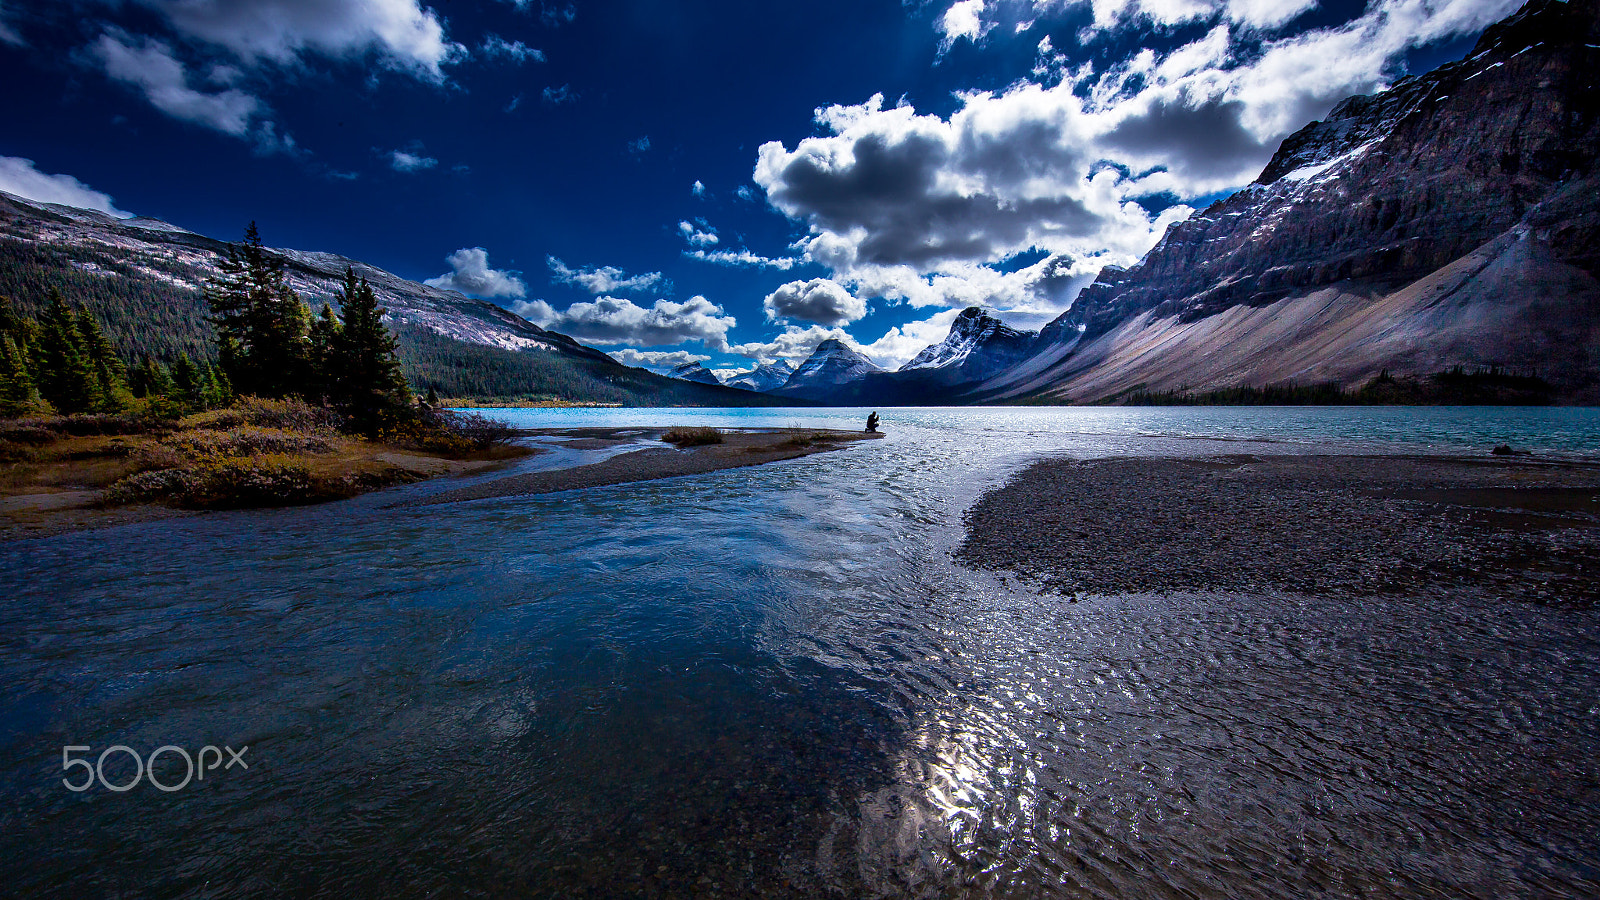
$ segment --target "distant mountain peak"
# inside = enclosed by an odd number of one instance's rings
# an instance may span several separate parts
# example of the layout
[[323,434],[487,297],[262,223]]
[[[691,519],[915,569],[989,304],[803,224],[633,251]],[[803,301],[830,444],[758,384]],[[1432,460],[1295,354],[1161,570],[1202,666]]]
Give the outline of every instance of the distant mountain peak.
[[692,382],[707,384],[721,384],[715,373],[708,369],[699,362],[695,361],[676,366],[669,373],[669,377]]
[[1006,325],[997,317],[981,307],[971,306],[962,311],[952,323],[950,331],[944,341],[929,346],[898,370],[903,372],[916,370],[953,369],[972,370],[962,374],[971,378],[983,377],[1004,368],[1024,356],[1033,345],[1035,333],[1023,332]]

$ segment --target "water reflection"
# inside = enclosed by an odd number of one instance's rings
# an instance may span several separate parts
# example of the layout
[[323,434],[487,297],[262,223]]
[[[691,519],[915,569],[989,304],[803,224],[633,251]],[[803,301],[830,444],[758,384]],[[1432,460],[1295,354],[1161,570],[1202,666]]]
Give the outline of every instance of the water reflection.
[[[1085,419],[1014,412],[886,414],[887,440],[774,466],[576,493],[419,508],[387,505],[427,484],[325,507],[178,520],[1,547],[0,697],[0,879],[17,894],[647,896],[994,896],[1177,897],[1594,895],[1600,789],[1590,762],[1600,750],[1595,613],[1501,606],[1464,595],[1343,604],[1291,596],[1132,596],[1075,604],[962,570],[949,561],[963,508],[1034,454],[1237,450],[1246,423],[1224,444],[1132,434],[1150,423],[1086,433]],[[182,793],[71,794],[60,787],[61,745],[249,745],[254,768]],[[1275,433],[1312,433],[1316,419],[1281,422]],[[1550,441],[1590,441],[1581,421]],[[855,412],[811,412],[818,421],[854,421]]]

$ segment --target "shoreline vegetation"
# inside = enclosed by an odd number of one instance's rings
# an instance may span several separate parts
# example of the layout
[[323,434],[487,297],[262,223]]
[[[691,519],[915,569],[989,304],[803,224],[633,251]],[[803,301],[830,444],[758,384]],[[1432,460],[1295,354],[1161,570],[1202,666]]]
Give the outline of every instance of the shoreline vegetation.
[[1129,592],[1284,592],[1355,597],[1388,594],[1418,596],[1481,591],[1494,598],[1592,608],[1600,594],[1600,463],[1490,454],[1480,457],[1313,455],[1244,455],[1191,458],[1052,459],[1033,464],[981,498],[965,515],[967,533],[956,557],[972,568],[1008,573],[1031,585],[1071,598]]
[[516,432],[508,426],[476,416],[422,408],[413,419],[366,435],[343,432],[335,411],[296,400],[268,400],[250,397],[228,406],[176,418],[103,414],[23,418],[0,422],[0,540],[39,536],[211,510],[291,506],[325,502],[442,475],[479,470],[541,451],[510,443]]

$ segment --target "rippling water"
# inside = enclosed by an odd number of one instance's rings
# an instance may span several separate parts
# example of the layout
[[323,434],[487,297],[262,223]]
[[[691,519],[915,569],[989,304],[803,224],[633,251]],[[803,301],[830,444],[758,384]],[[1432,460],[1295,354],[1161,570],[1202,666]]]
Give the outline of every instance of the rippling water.
[[[1499,442],[1590,456],[1600,451],[1600,416],[1589,410],[1022,410],[885,410],[886,440],[778,465],[566,494],[392,510],[386,504],[441,485],[419,485],[317,508],[204,516],[0,546],[0,881],[9,893],[50,895],[841,896],[1294,897],[1594,896],[1599,893],[1600,615],[1443,595],[1348,604],[1301,596],[1133,595],[1073,604],[952,565],[962,511],[986,488],[1040,454],[1315,452],[1333,446],[1481,449]],[[177,792],[65,789],[61,749],[247,746],[248,769],[219,770]],[[524,425],[851,424],[866,411],[535,410],[499,412]],[[134,776],[125,753],[105,762],[112,783]],[[570,462],[568,453],[530,458],[523,468]]]

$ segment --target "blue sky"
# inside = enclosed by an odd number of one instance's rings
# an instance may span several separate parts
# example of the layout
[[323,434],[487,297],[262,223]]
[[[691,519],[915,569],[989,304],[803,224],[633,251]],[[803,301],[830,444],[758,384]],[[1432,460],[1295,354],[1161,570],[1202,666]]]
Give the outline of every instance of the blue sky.
[[495,0],[423,3],[418,0],[0,0],[0,58],[5,128],[0,130],[0,190],[158,218],[216,237],[235,238],[253,218],[270,244],[335,252],[492,301],[634,362],[659,368],[694,358],[729,371],[778,357],[801,358],[823,337],[841,337],[891,367],[942,337],[959,308],[985,304],[1019,327],[1036,328],[1060,312],[1103,264],[1134,262],[1172,222],[1251,181],[1282,139],[1341,100],[1461,55],[1482,28],[1516,9],[1515,0],[925,0]]

